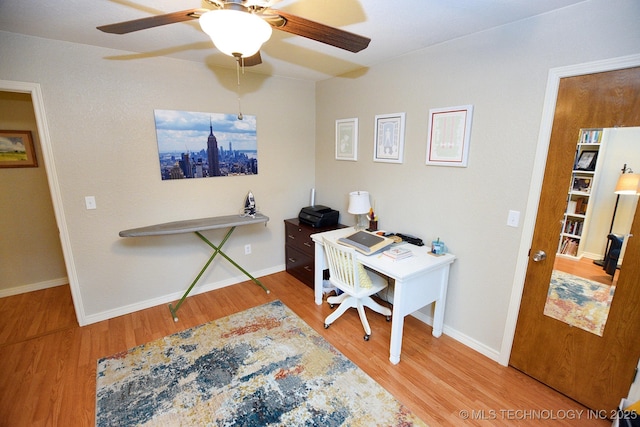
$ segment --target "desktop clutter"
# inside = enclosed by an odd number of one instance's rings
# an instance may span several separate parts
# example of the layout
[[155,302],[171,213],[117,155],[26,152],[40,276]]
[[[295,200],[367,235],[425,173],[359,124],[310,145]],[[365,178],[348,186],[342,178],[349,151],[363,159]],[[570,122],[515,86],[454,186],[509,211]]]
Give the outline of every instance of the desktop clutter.
[[[378,217],[373,208],[368,202],[368,192],[358,192],[356,196],[365,196],[367,200],[366,206],[368,210],[366,217],[370,226],[364,230],[356,228],[357,232],[337,240],[341,243],[353,247],[365,255],[369,255],[382,250],[393,244],[405,242],[417,246],[424,246],[423,239],[404,233],[378,231]],[[315,190],[312,189],[311,198],[311,205],[301,209],[298,216],[300,222],[315,228],[334,226],[339,223],[339,211],[323,205],[315,205]],[[394,248],[382,252],[393,259],[401,259],[411,256],[412,252],[408,249]],[[431,242],[431,254],[436,256],[446,254],[445,243],[438,238]],[[362,209],[356,210],[350,208],[351,211],[362,212]]]
[[[341,244],[352,247],[365,255],[370,255],[382,251],[382,254],[396,260],[407,258],[414,254],[409,248],[397,244],[405,242],[416,246],[424,246],[424,242],[420,238],[401,233],[394,233],[382,231],[375,231],[369,229],[357,231],[347,236],[342,237],[336,240]],[[443,256],[446,252],[446,247],[443,241],[438,238],[431,242],[431,249],[428,254],[435,256]]]

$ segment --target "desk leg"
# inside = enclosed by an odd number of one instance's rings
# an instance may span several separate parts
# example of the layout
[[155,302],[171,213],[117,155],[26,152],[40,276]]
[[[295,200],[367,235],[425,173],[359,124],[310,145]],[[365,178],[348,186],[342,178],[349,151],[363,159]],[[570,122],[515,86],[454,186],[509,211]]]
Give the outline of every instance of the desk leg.
[[394,364],[398,364],[400,360],[401,349],[403,332],[404,322],[404,316],[397,307],[394,303],[394,309],[392,315],[391,333],[390,346],[390,356],[389,360]]
[[437,338],[441,336],[443,331],[444,317],[444,313],[445,309],[448,284],[449,267],[447,267],[442,269],[441,280],[439,288],[440,292],[438,299],[433,303],[435,303],[434,312],[434,319],[433,324],[432,335]]
[[175,306],[169,304],[170,311],[175,322],[178,322],[177,312],[195,285],[209,266],[215,257],[219,254],[226,259],[262,288],[268,293],[270,292],[259,280],[255,278],[230,258],[221,250],[223,246],[229,238],[232,233],[235,229],[235,226],[229,230],[219,245],[217,246],[213,244],[205,237],[201,233],[197,231],[194,233],[199,237],[207,244],[214,249],[213,253],[189,287]]
[[323,272],[325,264],[325,254],[323,245],[315,242],[314,255],[315,256],[314,263],[314,298],[316,305],[322,305],[323,280]]

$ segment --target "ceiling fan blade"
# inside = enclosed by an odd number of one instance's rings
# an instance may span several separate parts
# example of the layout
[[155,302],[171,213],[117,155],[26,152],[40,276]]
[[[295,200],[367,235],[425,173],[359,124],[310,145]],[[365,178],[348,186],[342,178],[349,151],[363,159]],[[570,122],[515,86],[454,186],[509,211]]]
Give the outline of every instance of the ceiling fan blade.
[[175,12],[167,14],[159,15],[111,24],[100,26],[96,28],[106,33],[121,34],[125,34],[137,31],[155,27],[199,18],[201,14],[205,13],[209,9],[205,9],[195,8],[197,9],[192,9]]
[[367,47],[372,39],[326,25],[278,10],[270,10],[286,20],[284,24],[280,26],[275,25],[274,27],[280,30],[293,34],[308,38],[336,47],[356,53]]
[[245,67],[253,66],[261,64],[262,62],[260,51],[257,52],[257,53],[249,57],[245,58],[242,59],[243,63]]

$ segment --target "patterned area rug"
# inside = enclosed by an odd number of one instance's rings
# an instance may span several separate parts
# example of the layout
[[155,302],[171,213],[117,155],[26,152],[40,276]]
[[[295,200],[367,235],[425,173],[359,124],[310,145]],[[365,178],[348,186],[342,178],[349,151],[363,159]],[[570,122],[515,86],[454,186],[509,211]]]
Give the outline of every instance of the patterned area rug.
[[422,426],[426,425],[371,378],[327,342],[279,300],[163,338],[98,361],[96,426],[103,426],[197,426]]
[[610,306],[616,287],[589,280],[560,271],[553,270],[544,311],[545,315],[551,317],[600,336],[602,336],[608,316]]

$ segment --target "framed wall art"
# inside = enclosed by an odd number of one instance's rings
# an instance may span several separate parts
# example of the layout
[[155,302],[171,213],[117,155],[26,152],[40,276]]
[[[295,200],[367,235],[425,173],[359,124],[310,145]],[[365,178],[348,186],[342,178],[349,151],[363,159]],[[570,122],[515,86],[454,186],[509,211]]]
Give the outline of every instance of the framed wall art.
[[357,161],[358,128],[358,118],[350,118],[348,119],[342,119],[336,120],[335,137],[335,159],[340,160]]
[[161,179],[165,180],[254,175],[258,175],[258,154],[256,124],[256,115],[243,115],[241,119],[235,114],[196,112],[165,110],[154,110]]
[[31,131],[15,130],[0,130],[0,168],[37,167],[37,162],[33,140]]
[[464,105],[464,106],[430,109],[429,114],[428,135],[426,159],[426,165],[432,165],[463,167],[467,167],[473,107],[472,105]]
[[375,115],[375,130],[374,153],[374,161],[380,162],[403,163],[404,134],[405,128],[405,113],[399,113],[379,115]]

